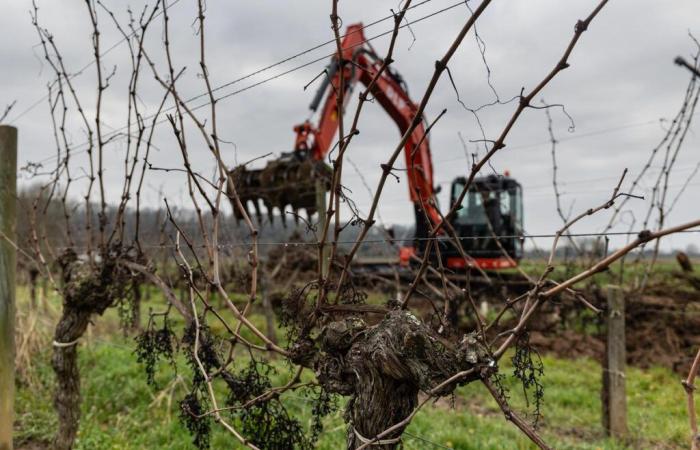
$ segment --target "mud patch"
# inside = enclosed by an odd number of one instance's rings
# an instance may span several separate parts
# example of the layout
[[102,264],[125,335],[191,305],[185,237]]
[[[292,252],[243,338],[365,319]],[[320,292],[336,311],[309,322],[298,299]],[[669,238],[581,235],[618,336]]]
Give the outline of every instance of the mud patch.
[[[695,353],[700,346],[700,336],[697,332],[700,328],[700,295],[690,295],[686,292],[675,294],[667,291],[667,295],[647,295],[628,299],[626,306],[626,344],[628,364],[642,368],[660,366],[668,368],[679,373],[687,373]],[[605,336],[601,333],[586,333],[561,326],[542,331],[531,331],[531,343],[542,352],[566,358],[590,357],[602,361],[605,348]]]

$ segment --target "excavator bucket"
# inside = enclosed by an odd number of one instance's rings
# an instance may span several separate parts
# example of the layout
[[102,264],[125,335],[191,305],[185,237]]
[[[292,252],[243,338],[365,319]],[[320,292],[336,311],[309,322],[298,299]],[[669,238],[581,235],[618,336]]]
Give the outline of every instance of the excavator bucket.
[[[332,171],[328,165],[321,161],[314,160],[296,152],[285,154],[275,160],[269,161],[263,169],[249,169],[242,165],[236,167],[229,172],[244,210],[250,216],[250,205],[252,204],[258,223],[263,223],[263,209],[270,223],[274,223],[275,209],[281,219],[282,223],[286,228],[286,209],[290,208],[295,221],[298,225],[300,211],[304,210],[309,221],[317,211],[317,187],[322,188],[326,193],[330,188]],[[232,202],[235,219],[239,221],[243,216],[235,201],[234,193],[230,188],[227,193]]]

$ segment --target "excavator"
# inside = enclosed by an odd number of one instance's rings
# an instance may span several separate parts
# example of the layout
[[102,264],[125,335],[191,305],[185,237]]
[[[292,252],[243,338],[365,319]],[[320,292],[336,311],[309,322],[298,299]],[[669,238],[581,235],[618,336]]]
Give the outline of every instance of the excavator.
[[[330,189],[331,168],[323,161],[333,146],[338,127],[337,95],[342,88],[344,103],[349,102],[352,90],[359,82],[368,87],[383,63],[364,35],[362,24],[349,25],[341,43],[342,54],[333,56],[322,81],[310,105],[310,109],[319,116],[318,125],[307,120],[293,128],[296,135],[293,151],[282,155],[261,169],[250,169],[240,165],[231,171],[237,194],[248,213],[248,205],[252,202],[258,222],[262,220],[262,206],[266,207],[269,220],[274,221],[274,208],[279,209],[281,219],[286,227],[285,210],[291,208],[295,220],[300,219],[299,210],[305,210],[309,219],[316,213],[319,186],[326,191]],[[438,240],[443,266],[454,270],[477,266],[485,271],[515,267],[522,256],[522,233],[523,227],[522,188],[518,182],[506,173],[502,175],[494,174],[474,179],[461,206],[450,222],[468,258],[464,258],[458,248],[446,240]],[[415,218],[415,238],[412,246],[401,247],[399,260],[402,265],[406,265],[424,250],[430,227],[439,224],[443,218],[438,209],[429,141],[424,119],[407,139],[404,152],[410,199],[414,206]],[[408,130],[418,108],[409,96],[405,82],[395,70],[387,66],[373,86],[370,94],[394,121],[402,135]],[[453,205],[466,183],[466,177],[457,177],[451,184],[450,199]],[[234,213],[239,220],[241,213],[234,207]],[[343,71],[343,87],[339,71]]]

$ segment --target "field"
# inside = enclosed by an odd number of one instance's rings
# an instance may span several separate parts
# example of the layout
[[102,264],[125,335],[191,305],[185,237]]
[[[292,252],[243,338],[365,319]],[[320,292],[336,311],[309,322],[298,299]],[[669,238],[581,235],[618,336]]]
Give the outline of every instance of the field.
[[[147,385],[144,369],[136,360],[133,336],[124,336],[118,329],[119,318],[114,310],[109,310],[104,317],[99,319],[80,345],[83,401],[82,415],[76,449],[194,449],[190,435],[178,419],[178,402],[186,392],[189,369],[181,357],[176,363],[177,376],[170,365],[161,364],[156,377],[157,387]],[[601,367],[595,360],[588,358],[569,359],[543,355],[545,373],[542,380],[545,390],[540,429],[545,438],[557,449],[610,449],[629,448],[666,449],[685,448],[688,434],[684,393],[679,382],[680,376],[666,368],[652,367],[647,369],[629,368],[627,379],[630,439],[624,443],[615,443],[605,438],[600,419],[600,401]],[[508,423],[483,386],[474,384],[459,389],[453,398],[445,398],[423,409],[404,434],[404,449],[452,448],[459,449],[525,449],[536,448],[514,426]],[[17,394],[16,441],[20,450],[43,449],[55,431],[56,420],[51,401],[53,378],[50,362],[50,324],[59,309],[58,299],[50,298],[45,309],[37,314],[28,312],[27,290],[21,289],[18,295],[19,316],[26,334],[19,337],[25,363],[19,367],[20,377]],[[318,449],[343,449],[345,432],[341,403],[337,410],[326,417]],[[302,392],[284,393],[285,401],[307,427],[311,416],[310,399]],[[518,411],[528,411],[520,385],[510,378],[506,381],[513,404]],[[228,434],[215,425],[212,438],[212,449],[237,448]],[[289,376],[289,369],[280,360],[272,360],[276,381],[281,382]],[[152,294],[144,310],[163,301]],[[509,358],[504,358],[504,373],[509,374]],[[245,355],[241,354],[236,363],[245,365]],[[254,315],[254,320],[262,322],[262,317]]]

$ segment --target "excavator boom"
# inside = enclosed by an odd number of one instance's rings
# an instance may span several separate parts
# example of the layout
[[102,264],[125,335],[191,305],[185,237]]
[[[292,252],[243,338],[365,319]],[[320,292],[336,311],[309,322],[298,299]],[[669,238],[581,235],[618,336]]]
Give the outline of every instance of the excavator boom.
[[[336,55],[332,58],[322,82],[310,106],[313,111],[318,111],[319,117],[317,126],[308,121],[293,127],[296,134],[294,151],[270,162],[264,169],[251,170],[240,166],[231,171],[240,199],[246,207],[252,202],[258,221],[262,219],[262,203],[270,220],[274,217],[273,209],[278,209],[284,221],[285,209],[290,206],[296,219],[298,210],[305,209],[309,217],[316,212],[314,179],[320,176],[326,189],[330,187],[330,169],[323,161],[333,146],[338,128],[337,94],[342,90],[345,103],[351,98],[351,92],[358,82],[371,87],[370,93],[394,121],[402,134],[408,130],[416,115],[417,107],[410,98],[400,75],[388,68],[373,82],[383,63],[365,38],[362,24],[349,25],[341,45],[343,55]],[[422,117],[407,141],[404,153],[407,170],[410,200],[415,204],[417,225],[427,232],[429,222],[439,223],[440,215],[435,205],[432,164],[428,139]],[[343,75],[343,86],[341,86],[341,70]]]
[[[241,165],[231,171],[238,196],[246,209],[252,202],[258,222],[262,224],[262,206],[266,207],[269,220],[273,222],[275,209],[279,210],[284,225],[288,208],[298,222],[300,210],[304,209],[309,217],[317,212],[317,195],[320,189],[326,191],[330,189],[332,171],[324,161],[335,144],[338,130],[338,95],[342,92],[344,110],[358,81],[369,88],[369,94],[395,122],[402,136],[413,128],[405,143],[404,154],[410,199],[414,205],[417,245],[420,253],[429,233],[442,219],[436,201],[430,148],[424,118],[417,116],[418,107],[410,98],[403,79],[377,55],[365,37],[362,24],[349,25],[341,44],[341,52],[333,57],[323,76],[319,78],[321,83],[310,105],[311,110],[318,113],[318,124],[308,120],[294,127],[296,136],[293,150],[270,162],[262,169],[251,170]],[[463,239],[460,246],[476,254],[468,260],[459,252],[446,246],[438,252],[444,260],[442,265],[456,270],[475,264],[485,269],[513,267],[522,252],[522,242],[516,239],[522,229],[522,213],[520,189],[518,183],[502,177],[475,179],[463,206],[470,214],[459,213],[451,226],[461,236],[483,236],[485,239]],[[412,247],[403,247],[400,253],[401,264],[406,266],[416,250]],[[457,198],[455,191],[465,184],[459,177],[452,184],[452,202]],[[234,213],[239,218],[240,212],[234,206]],[[487,226],[486,218],[494,222]]]

